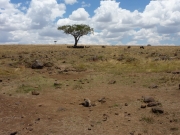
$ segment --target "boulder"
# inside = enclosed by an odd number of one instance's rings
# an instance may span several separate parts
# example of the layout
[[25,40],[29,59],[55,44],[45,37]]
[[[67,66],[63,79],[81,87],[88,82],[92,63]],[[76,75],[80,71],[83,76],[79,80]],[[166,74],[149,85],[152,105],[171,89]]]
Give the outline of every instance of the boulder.
[[160,114],[164,113],[164,110],[162,108],[158,107],[153,107],[152,110],[153,113],[160,113]]
[[144,100],[142,100],[146,103],[154,102],[155,101],[153,97],[144,97]]
[[146,105],[149,107],[151,107],[160,105],[160,103],[156,102],[151,102]]
[[43,62],[39,60],[35,60],[33,64],[32,65],[32,69],[42,69],[44,66]]
[[91,107],[92,105],[91,106],[91,101],[87,98],[85,98],[83,103],[80,103],[80,105],[83,105],[85,107]]
[[32,91],[31,94],[34,95],[39,95],[40,93],[36,91]]

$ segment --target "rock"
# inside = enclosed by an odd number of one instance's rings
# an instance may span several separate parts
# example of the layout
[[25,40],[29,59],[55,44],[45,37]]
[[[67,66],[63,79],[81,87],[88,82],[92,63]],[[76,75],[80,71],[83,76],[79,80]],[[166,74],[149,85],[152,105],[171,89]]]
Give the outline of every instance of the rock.
[[83,105],[86,107],[91,107],[91,101],[87,98],[85,98],[84,101],[85,104]]
[[115,84],[117,82],[115,80],[111,80],[111,82],[110,80],[108,84]]
[[130,135],[135,135],[135,131],[131,131],[133,132],[130,132]]
[[103,121],[107,121],[107,118],[110,117],[106,114],[103,114]]
[[153,84],[147,88],[153,89],[158,88],[158,86],[154,84]]
[[156,102],[151,102],[146,105],[149,107],[151,107],[160,105],[160,103]]
[[36,91],[32,91],[32,95],[39,95],[40,93]]
[[62,85],[58,82],[54,82],[54,86],[59,86]]
[[153,107],[152,110],[153,113],[164,113],[164,110],[161,108],[157,107]]
[[9,134],[11,135],[15,135],[19,132],[16,131],[11,133]]
[[153,97],[144,97],[144,100],[142,100],[146,103],[153,102],[155,101]]
[[146,105],[141,105],[141,108],[146,108]]
[[115,113],[115,115],[119,115],[119,113]]
[[120,61],[124,60],[124,58],[125,60],[124,55],[120,55],[118,59],[116,60]]
[[44,65],[40,60],[35,60],[35,61],[32,65],[32,69],[41,69],[45,66]]
[[81,105],[83,105],[85,107],[91,107],[92,105],[91,106],[91,101],[87,98],[85,98],[83,103],[78,104]]
[[38,118],[34,121],[40,121],[40,118]]
[[128,106],[128,103],[125,103],[125,106]]
[[1,78],[0,81],[1,82],[2,82]]
[[100,99],[99,98],[98,102],[103,103],[107,102],[106,101],[106,98],[104,97]]
[[58,108],[57,112],[58,111],[59,112],[66,111],[68,109],[62,107]]
[[180,71],[172,71],[172,74],[180,74]]

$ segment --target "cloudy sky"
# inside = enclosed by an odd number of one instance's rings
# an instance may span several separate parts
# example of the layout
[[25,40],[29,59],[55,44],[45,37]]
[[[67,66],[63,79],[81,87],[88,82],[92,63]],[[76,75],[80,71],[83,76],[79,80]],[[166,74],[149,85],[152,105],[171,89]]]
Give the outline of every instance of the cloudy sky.
[[87,24],[94,29],[94,34],[81,37],[79,43],[79,44],[110,45],[145,45],[149,44],[154,45],[180,45],[180,0],[0,0],[0,44],[53,44],[56,39],[58,44],[74,44],[74,38],[70,35],[63,34],[63,31],[58,31],[56,27],[69,24]]

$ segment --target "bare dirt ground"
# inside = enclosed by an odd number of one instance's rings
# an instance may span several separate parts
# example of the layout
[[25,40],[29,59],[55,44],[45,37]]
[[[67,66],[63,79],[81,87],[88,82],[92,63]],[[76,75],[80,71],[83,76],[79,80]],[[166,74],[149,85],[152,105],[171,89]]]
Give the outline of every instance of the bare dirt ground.
[[[0,46],[0,135],[179,135],[180,133],[180,51],[180,47],[155,47],[151,46],[140,49],[138,46],[129,48],[125,47],[109,47],[93,46],[84,49],[66,48],[66,46],[9,46]],[[39,69],[31,69],[35,59],[41,61],[44,65]],[[91,99],[91,107],[86,107],[82,105],[85,98]],[[154,99],[154,106],[148,107],[150,105],[143,100],[150,97]],[[151,108],[160,109],[160,112],[154,113]]]

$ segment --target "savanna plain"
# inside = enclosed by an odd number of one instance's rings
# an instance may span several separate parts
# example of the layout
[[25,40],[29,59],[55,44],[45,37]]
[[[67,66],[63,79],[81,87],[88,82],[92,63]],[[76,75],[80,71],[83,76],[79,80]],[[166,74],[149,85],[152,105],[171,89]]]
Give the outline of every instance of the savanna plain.
[[180,46],[144,46],[144,49],[137,46],[86,46],[86,48],[69,48],[65,45],[0,45],[0,135],[180,135]]

